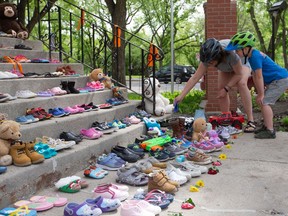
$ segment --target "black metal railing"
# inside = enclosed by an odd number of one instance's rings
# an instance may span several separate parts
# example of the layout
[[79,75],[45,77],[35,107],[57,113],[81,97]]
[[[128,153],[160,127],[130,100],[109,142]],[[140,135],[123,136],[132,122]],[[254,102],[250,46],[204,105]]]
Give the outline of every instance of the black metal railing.
[[[33,38],[41,40],[49,52],[50,59],[52,56],[52,52],[59,52],[59,61],[66,62],[76,62],[84,64],[84,71],[87,75],[93,69],[100,66],[109,75],[116,85],[124,87],[135,93],[140,94],[143,102],[145,97],[144,80],[147,75],[152,74],[155,78],[155,64],[164,58],[164,54],[162,50],[154,44],[102,18],[76,5],[64,0],[59,3],[54,3],[49,0],[46,3],[38,1],[34,7],[38,9],[38,22],[36,26],[30,34]],[[119,59],[118,50],[124,45],[125,53],[125,64],[123,73],[128,76],[128,85],[119,81],[119,77],[111,75],[114,74],[120,74],[120,70],[113,74],[113,64],[116,64],[116,70],[118,70]],[[141,75],[140,83],[141,87],[141,93],[136,91],[132,87],[132,76],[136,73]],[[31,5],[28,4],[26,9],[27,13],[26,19],[27,24],[32,17],[31,13],[36,11],[31,9]],[[140,61],[136,71],[134,66],[135,58]],[[44,10],[48,10],[46,14],[42,16]],[[153,87],[153,95],[155,95],[155,87]],[[44,9],[40,12],[41,4]],[[153,97],[153,102],[155,105],[155,97]],[[120,30],[122,34],[116,33]],[[125,38],[122,35],[125,34]],[[129,38],[129,40],[124,39]]]

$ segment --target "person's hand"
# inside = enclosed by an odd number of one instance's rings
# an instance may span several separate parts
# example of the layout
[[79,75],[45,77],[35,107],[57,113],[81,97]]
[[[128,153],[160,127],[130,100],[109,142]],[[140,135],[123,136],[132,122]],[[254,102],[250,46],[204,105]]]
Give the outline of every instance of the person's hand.
[[175,107],[175,105],[180,103],[183,99],[180,94],[179,96],[178,96],[175,98],[173,103],[174,105]]
[[217,99],[225,97],[227,94],[226,90],[223,88],[218,92],[217,98],[216,96]]
[[264,95],[260,95],[258,94],[256,98],[256,101],[259,106],[262,106],[263,104]]

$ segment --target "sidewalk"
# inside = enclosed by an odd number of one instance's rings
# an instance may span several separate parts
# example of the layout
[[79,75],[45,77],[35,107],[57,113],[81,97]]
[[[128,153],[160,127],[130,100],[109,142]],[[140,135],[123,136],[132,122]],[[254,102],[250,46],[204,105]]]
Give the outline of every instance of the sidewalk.
[[[161,212],[161,216],[169,215],[169,211],[178,212],[182,212],[183,216],[227,216],[245,216],[288,215],[288,137],[288,133],[278,132],[276,139],[258,140],[254,139],[254,134],[242,134],[236,139],[231,140],[234,142],[231,149],[225,148],[221,153],[211,153],[216,161],[219,154],[224,152],[227,156],[227,159],[222,161],[222,166],[219,167],[220,172],[216,175],[203,174],[200,178],[196,178],[192,179],[182,187],[176,194],[174,202],[165,210]],[[59,192],[52,188],[42,191],[39,195],[63,196],[68,198],[69,202],[81,203],[86,199],[92,197],[92,191],[94,187],[103,182],[115,182],[116,171],[110,171],[109,175],[101,180],[90,179],[83,176],[83,170],[75,174],[86,179],[89,183],[88,189],[83,190],[75,194],[71,194]],[[41,216],[62,216],[64,207],[54,207],[53,209],[37,214]],[[195,209],[189,210],[183,210],[180,208],[182,200],[191,197],[196,205]],[[194,184],[200,179],[204,181],[205,185],[199,192],[189,192],[189,187]],[[131,198],[136,193],[137,188],[131,186],[129,192]],[[119,208],[117,212],[106,213],[102,215],[120,215]]]

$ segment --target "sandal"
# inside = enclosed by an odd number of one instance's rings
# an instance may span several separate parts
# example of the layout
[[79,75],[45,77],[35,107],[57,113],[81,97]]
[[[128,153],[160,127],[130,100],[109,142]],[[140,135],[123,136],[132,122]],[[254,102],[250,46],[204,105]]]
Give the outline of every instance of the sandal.
[[127,167],[120,168],[117,172],[117,176],[119,177],[115,180],[119,183],[122,183],[134,186],[140,186],[147,185],[148,183],[148,176],[145,174],[141,172],[140,168],[133,166],[134,167],[126,168]]
[[254,132],[256,128],[256,124],[254,123],[256,122],[248,121],[247,125],[245,127],[244,132],[247,133],[254,133]]

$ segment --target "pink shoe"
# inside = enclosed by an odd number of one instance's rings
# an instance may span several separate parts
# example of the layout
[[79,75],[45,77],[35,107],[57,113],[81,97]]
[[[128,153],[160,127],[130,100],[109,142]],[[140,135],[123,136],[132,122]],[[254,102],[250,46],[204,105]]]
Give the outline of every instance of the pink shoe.
[[129,197],[129,193],[126,191],[119,190],[114,188],[115,187],[109,187],[108,185],[105,187],[106,186],[102,186],[94,188],[93,193],[94,191],[94,197],[102,196],[103,198],[114,199],[120,199],[118,200],[123,201]]
[[129,118],[129,121],[133,124],[137,124],[141,122],[141,120],[133,115],[132,114]]
[[195,142],[191,144],[191,146],[201,150],[205,153],[207,153],[215,151],[216,148],[214,148],[216,147],[210,144],[206,141],[202,141],[200,142]]
[[80,133],[83,135],[83,138],[90,139],[96,139],[100,138],[103,134],[102,132],[98,131],[93,128],[89,128],[91,129],[81,129]]
[[53,87],[53,88],[48,91],[50,91],[56,95],[62,95],[67,94],[67,91],[63,90],[59,87]]
[[91,81],[93,82],[89,82],[85,85],[87,86],[94,89],[99,90],[103,90],[105,87],[104,83],[102,83],[99,81]]
[[79,112],[78,109],[75,109],[69,106],[67,107],[65,107],[64,110],[65,112],[69,112],[71,114],[75,114]]
[[80,107],[77,106],[79,105],[74,105],[72,108],[78,111],[78,113],[81,113],[85,111],[85,109]]

